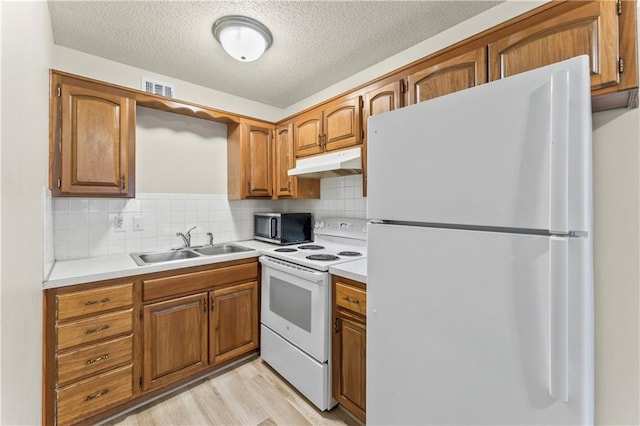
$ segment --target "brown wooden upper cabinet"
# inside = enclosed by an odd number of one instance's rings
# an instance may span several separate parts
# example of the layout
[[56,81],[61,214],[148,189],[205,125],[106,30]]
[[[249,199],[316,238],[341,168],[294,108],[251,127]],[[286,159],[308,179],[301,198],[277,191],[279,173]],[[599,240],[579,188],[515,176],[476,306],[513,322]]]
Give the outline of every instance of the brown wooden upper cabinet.
[[295,167],[295,160],[293,134],[293,122],[287,122],[276,127],[275,136],[274,182],[274,198],[294,198],[298,199],[313,198],[320,198],[320,179],[299,178],[288,175],[288,170]]
[[[614,1],[591,1],[589,2],[573,2],[550,9],[514,25],[506,36],[489,44],[489,76],[492,81],[577,56],[586,54],[590,57],[591,79],[592,90],[618,84],[620,79],[619,60],[619,42],[618,3]],[[569,7],[571,8],[563,12],[559,9]]]
[[408,75],[408,98],[409,104],[414,104],[465,89],[487,82],[486,67],[486,49],[484,46],[477,49],[459,54],[449,59],[436,57],[434,60],[425,62],[422,68]]
[[363,137],[361,114],[363,101],[361,96],[345,97],[337,99],[298,116],[294,120],[294,144],[296,157],[302,157],[354,146],[362,143]]
[[135,197],[135,100],[130,94],[115,88],[52,73],[51,79],[50,124],[51,134],[50,145],[50,187],[54,196],[88,196]]
[[275,133],[275,160],[274,164],[275,174],[275,197],[293,197],[294,193],[295,178],[288,175],[288,170],[295,167],[295,160],[293,142],[293,123],[289,122],[277,127]]
[[227,150],[228,160],[228,199],[240,199],[261,197],[270,199],[273,193],[272,176],[272,137],[273,127],[267,124],[244,122],[240,124],[230,124],[228,128]]

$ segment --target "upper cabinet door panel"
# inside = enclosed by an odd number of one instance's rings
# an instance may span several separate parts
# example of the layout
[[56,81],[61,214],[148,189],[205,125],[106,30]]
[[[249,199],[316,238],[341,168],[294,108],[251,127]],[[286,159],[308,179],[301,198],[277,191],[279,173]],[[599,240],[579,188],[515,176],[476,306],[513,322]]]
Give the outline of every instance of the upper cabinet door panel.
[[55,195],[116,196],[134,196],[133,184],[135,157],[135,100],[109,88],[84,82],[76,85],[71,79],[65,79],[60,86],[59,107],[55,109],[56,145],[52,154],[60,159],[54,159],[54,164],[60,167],[57,174],[60,181],[53,187]]
[[247,156],[249,163],[246,170],[250,172],[248,188],[250,196],[271,196],[272,192],[271,177],[271,129],[256,126],[247,125],[248,142],[247,147],[248,151]]
[[490,79],[495,80],[568,59],[572,57],[585,54],[590,57],[591,77],[591,88],[596,89],[617,84],[619,80],[618,65],[618,50],[619,40],[617,6],[615,1],[598,1],[596,2],[586,2],[576,9],[560,14],[552,14],[554,9],[536,24],[530,24],[518,31],[514,31],[508,36],[489,44],[489,59]]
[[362,143],[362,129],[361,118],[362,98],[359,96],[353,98],[344,100],[337,100],[325,106],[324,111],[324,149],[327,151],[356,145]]
[[442,62],[429,64],[424,68],[408,76],[409,98],[409,104],[414,104],[475,86],[486,82],[486,48],[482,47]]
[[322,129],[322,111],[319,109],[315,109],[297,117],[294,122],[294,139],[296,156],[298,157],[316,154],[322,151],[321,137]]
[[365,128],[368,117],[390,111],[403,107],[402,102],[401,81],[395,81],[375,90],[368,92],[365,96]]
[[295,162],[293,150],[293,124],[289,123],[276,129],[275,144],[275,153],[276,157],[275,162],[275,194],[277,197],[294,195],[293,190],[294,178],[288,175],[288,170],[295,167]]
[[75,158],[75,173],[73,173],[73,185],[103,185],[119,187],[121,174],[120,149],[121,132],[120,127],[120,105],[117,98],[113,101],[105,98],[81,94],[68,93],[71,103],[72,114],[75,118],[71,124],[72,154]]

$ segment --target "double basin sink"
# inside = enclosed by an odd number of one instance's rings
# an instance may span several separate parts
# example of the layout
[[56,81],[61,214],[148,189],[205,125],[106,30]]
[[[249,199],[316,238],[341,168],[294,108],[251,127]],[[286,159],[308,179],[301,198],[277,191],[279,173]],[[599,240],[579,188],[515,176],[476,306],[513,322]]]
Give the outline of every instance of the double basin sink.
[[253,249],[233,244],[228,243],[224,244],[218,244],[211,246],[193,247],[146,253],[131,253],[130,255],[138,266],[143,266],[163,262],[196,258],[203,257],[214,256],[252,251]]

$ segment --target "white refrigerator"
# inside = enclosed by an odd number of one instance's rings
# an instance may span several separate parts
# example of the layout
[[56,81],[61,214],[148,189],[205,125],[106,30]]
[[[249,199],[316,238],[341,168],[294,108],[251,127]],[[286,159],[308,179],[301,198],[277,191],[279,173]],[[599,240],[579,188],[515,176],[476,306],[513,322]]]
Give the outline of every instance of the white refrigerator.
[[373,117],[369,121],[368,202],[367,345],[367,422],[371,424],[545,425],[550,424],[593,424],[594,418],[592,215],[591,116],[588,57],[583,56]]

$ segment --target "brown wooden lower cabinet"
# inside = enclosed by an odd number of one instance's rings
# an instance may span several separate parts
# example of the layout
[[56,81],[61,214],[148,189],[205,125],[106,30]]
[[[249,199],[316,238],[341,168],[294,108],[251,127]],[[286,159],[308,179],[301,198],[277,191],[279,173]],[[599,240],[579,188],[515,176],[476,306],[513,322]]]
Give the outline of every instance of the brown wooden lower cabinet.
[[332,277],[333,301],[332,306],[334,331],[332,342],[332,389],[333,397],[345,408],[362,421],[366,422],[366,285],[360,282],[334,276]]
[[147,390],[173,382],[181,378],[189,376],[203,369],[207,366],[208,341],[207,336],[207,293],[201,293],[195,295],[147,305],[143,308],[143,390]]
[[259,341],[258,292],[258,281],[241,284],[215,290],[210,292],[209,333],[209,364],[217,365],[248,351],[258,348]]
[[45,290],[44,297],[43,425],[95,423],[235,361],[257,352],[259,345],[259,279],[257,258],[253,258],[143,275]]

